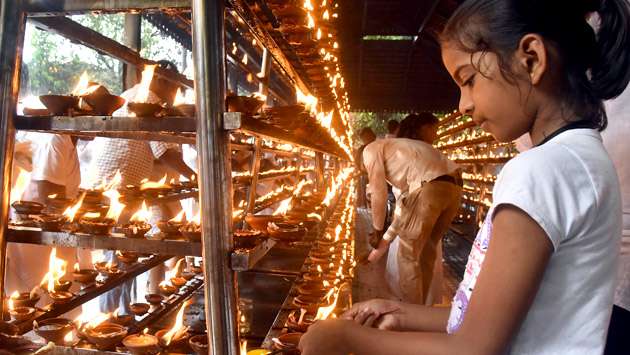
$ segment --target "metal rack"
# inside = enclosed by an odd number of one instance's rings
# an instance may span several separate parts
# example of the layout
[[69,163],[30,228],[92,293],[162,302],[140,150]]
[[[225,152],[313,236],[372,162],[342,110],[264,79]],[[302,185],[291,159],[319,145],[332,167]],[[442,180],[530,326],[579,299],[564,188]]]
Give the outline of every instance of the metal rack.
[[503,165],[509,161],[517,152],[511,144],[498,144],[493,137],[480,130],[470,117],[462,115],[458,112],[454,112],[441,119],[438,131],[439,140],[436,147],[462,167],[464,184],[462,204],[457,222],[469,225],[476,229],[484,218],[489,209],[492,199],[492,190],[497,173]]
[[[284,195],[257,205],[255,187],[259,179],[262,152],[277,154],[298,166],[305,160],[312,160],[318,189],[325,188],[326,175],[340,170],[341,161],[350,158],[331,141],[323,144],[319,141],[306,139],[243,114],[225,112],[226,82],[226,61],[245,71],[250,69],[231,58],[225,48],[225,33],[232,39],[238,39],[226,26],[224,2],[197,0],[110,0],[103,2],[80,0],[53,1],[49,0],[18,0],[1,2],[0,8],[0,148],[4,152],[0,157],[3,173],[0,178],[5,193],[0,206],[0,218],[7,221],[14,134],[17,129],[83,136],[167,141],[177,143],[196,144],[199,155],[199,197],[202,217],[202,243],[177,240],[129,239],[119,235],[99,236],[15,227],[0,229],[0,261],[6,259],[6,243],[25,243],[95,249],[125,250],[157,254],[148,260],[133,267],[122,276],[95,287],[83,290],[66,305],[41,312],[37,319],[49,318],[62,314],[158,265],[174,255],[203,256],[204,280],[193,279],[159,311],[144,317],[131,331],[135,331],[163,316],[192,295],[193,291],[203,287],[205,295],[206,325],[209,330],[211,354],[238,354],[239,348],[237,313],[238,294],[236,272],[255,269],[260,261],[274,248],[276,242],[270,239],[250,250],[233,250],[232,183],[229,158],[231,149],[244,149],[252,151],[252,166],[246,213],[255,213],[281,200]],[[65,117],[33,117],[16,115],[23,41],[27,18],[39,27],[62,36],[135,67],[153,63],[141,57],[138,52],[79,24],[63,15],[80,14],[93,12],[106,13],[148,11],[159,15],[185,13],[184,20],[189,22],[195,69],[194,81],[166,69],[156,68],[156,75],[195,89],[197,117],[178,117],[148,118],[97,116]],[[308,81],[302,78],[302,72],[295,69],[296,59],[287,59],[287,47],[275,33],[272,37],[244,0],[231,0],[228,5],[243,19],[243,24],[264,47],[263,60],[273,61],[277,80],[293,85],[306,93],[310,93]],[[230,144],[230,134],[233,130],[254,136],[254,145]],[[294,145],[299,150],[290,152],[261,146],[264,138]],[[279,102],[294,102],[293,98],[282,97],[281,92],[270,88],[270,80],[256,80]],[[197,191],[162,197],[161,202],[193,197]],[[265,177],[271,179],[293,177],[298,184],[301,172]],[[5,262],[0,262],[0,274],[5,275]],[[0,299],[4,300],[3,287],[0,287]],[[21,328],[24,332],[30,326],[25,323]],[[59,354],[68,351],[59,346]],[[266,272],[259,267],[255,272]]]

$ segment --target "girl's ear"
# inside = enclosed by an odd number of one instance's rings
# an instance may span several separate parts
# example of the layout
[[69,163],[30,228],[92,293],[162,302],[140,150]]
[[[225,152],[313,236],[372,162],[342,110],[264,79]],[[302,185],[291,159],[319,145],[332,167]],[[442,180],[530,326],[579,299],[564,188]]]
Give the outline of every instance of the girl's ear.
[[526,34],[520,41],[515,56],[516,61],[529,77],[531,84],[535,85],[539,84],[541,80],[548,68],[548,53],[543,38],[537,34]]

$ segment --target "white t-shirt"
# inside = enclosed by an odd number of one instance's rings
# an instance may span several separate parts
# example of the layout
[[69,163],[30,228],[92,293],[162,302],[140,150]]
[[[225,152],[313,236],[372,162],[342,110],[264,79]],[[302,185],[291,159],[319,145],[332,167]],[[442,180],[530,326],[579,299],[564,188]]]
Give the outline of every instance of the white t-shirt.
[[76,148],[69,135],[51,134],[47,133],[29,132],[28,139],[32,141],[33,157],[33,167],[31,180],[38,181],[48,181],[54,184],[66,187],[66,198],[74,198],[77,194],[81,180],[80,165]]
[[507,163],[498,178],[494,190],[494,204],[473,245],[463,280],[454,297],[447,329],[448,334],[456,332],[462,322],[488,247],[492,229],[492,215],[496,205],[509,204],[522,209],[544,229],[554,248],[536,296],[520,329],[513,339],[508,354],[601,354],[604,348],[612,305],[621,230],[621,208],[620,191],[615,169],[603,146],[600,134],[592,129],[575,129],[561,133],[543,145],[522,153]]

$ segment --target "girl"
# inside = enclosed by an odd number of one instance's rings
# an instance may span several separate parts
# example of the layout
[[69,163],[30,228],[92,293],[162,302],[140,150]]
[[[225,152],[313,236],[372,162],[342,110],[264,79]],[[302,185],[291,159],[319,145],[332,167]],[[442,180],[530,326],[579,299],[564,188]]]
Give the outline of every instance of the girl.
[[[460,110],[501,142],[509,142],[526,133],[530,134],[534,147],[506,163],[495,185],[493,205],[472,249],[464,277],[449,310],[377,300],[357,304],[340,319],[314,323],[299,344],[303,354],[503,354],[599,354],[603,351],[612,302],[621,224],[620,193],[615,170],[602,144],[599,132],[605,128],[607,120],[602,101],[618,96],[630,81],[630,10],[627,0],[576,1],[521,0],[469,0],[459,7],[446,26],[441,36],[443,60],[448,71],[461,89]],[[585,18],[592,13],[600,15],[597,35]]]

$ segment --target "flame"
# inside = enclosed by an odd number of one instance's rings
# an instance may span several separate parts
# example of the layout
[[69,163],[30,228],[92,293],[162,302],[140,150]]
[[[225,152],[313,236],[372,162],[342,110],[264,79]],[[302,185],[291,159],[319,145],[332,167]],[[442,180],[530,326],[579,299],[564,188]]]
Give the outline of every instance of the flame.
[[263,102],[266,102],[267,100],[267,96],[259,92],[256,92],[252,94],[252,98],[253,97]]
[[318,220],[318,221],[322,221],[322,219],[321,215],[320,215],[316,213],[309,213],[307,216],[307,218],[314,218]]
[[240,342],[240,355],[247,355],[247,342],[246,340],[242,340],[244,341]]
[[20,297],[20,293],[16,290],[11,295],[8,302],[8,308],[9,310],[13,310],[15,309],[14,304],[14,299],[16,299]]
[[321,29],[318,28],[316,34],[317,41],[318,39],[319,41],[322,37],[322,33]]
[[171,222],[175,222],[177,223],[182,222],[185,212],[186,211],[182,210],[173,218],[168,221]]
[[245,65],[249,64],[248,63],[248,57],[246,53],[243,55],[242,62]]
[[142,73],[142,78],[138,88],[138,90],[133,101],[135,102],[142,103],[147,102],[149,97],[150,89],[151,82],[154,74],[155,69],[157,65],[145,65],[145,68]]
[[80,271],[80,267],[78,263],[75,263],[74,266],[74,268],[73,268],[75,272],[79,272]]
[[317,265],[317,271],[320,273],[324,272],[323,271],[322,267],[320,266],[322,265]]
[[140,188],[142,190],[160,188],[170,187],[166,183],[167,178],[167,174],[165,174],[158,182],[150,181],[147,179],[143,180],[141,185]]
[[309,11],[314,11],[314,8],[311,2],[311,0],[305,0],[303,5],[304,9],[308,10]]
[[111,219],[117,222],[120,216],[126,205],[119,202],[121,195],[117,190],[112,189],[104,192],[103,195],[110,199],[110,207],[106,215],[106,218]]
[[87,72],[84,71],[81,76],[79,80],[79,81],[75,87],[72,92],[72,95],[76,96],[80,96],[85,94],[89,87],[89,78]]
[[328,10],[325,10],[322,17],[324,20],[328,20],[330,19],[330,15]]
[[21,200],[22,196],[28,185],[31,179],[31,174],[20,168],[19,169],[19,174],[16,180],[14,185],[11,189],[10,196],[10,203],[12,203]]
[[146,203],[147,202],[143,200],[141,208],[135,213],[133,215],[130,219],[131,222],[137,221],[138,222],[142,222],[149,223],[152,217],[152,215],[151,211],[147,208]]
[[330,305],[325,307],[323,306],[318,308],[317,314],[314,320],[323,320],[327,319],[334,310],[336,306],[338,299],[340,289],[336,293],[334,288],[333,287],[328,293],[325,298],[326,300],[330,301],[330,297],[332,297],[334,292],[334,300]]
[[144,335],[148,334],[149,330],[149,328],[145,328],[142,333],[142,334],[146,334]]
[[282,215],[286,214],[291,207],[292,197],[289,198],[282,201],[277,209],[271,214],[274,215]]
[[315,28],[315,22],[313,18],[309,12],[307,15],[307,27],[310,28]]
[[56,257],[56,248],[53,248],[50,254],[49,259],[49,266],[48,271],[40,284],[47,284],[46,289],[50,292],[54,292],[54,286],[59,283],[59,279],[66,274],[66,270],[67,262],[63,260]]
[[326,288],[330,287],[330,283],[326,280],[323,281],[323,286]]
[[64,337],[64,339],[63,339],[65,343],[72,343],[73,339],[73,331],[69,331]]
[[306,109],[310,111],[314,114],[317,114],[317,110],[318,100],[317,98],[309,94],[308,95],[304,94],[297,86],[295,87],[296,93],[296,98],[298,102],[304,104]]
[[52,195],[48,195],[47,198],[51,199],[55,199],[57,196],[57,194],[50,194]]
[[190,301],[186,301],[181,307],[177,314],[175,323],[173,327],[169,331],[164,334],[163,338],[165,341],[165,345],[169,345],[173,339],[176,339],[189,329],[183,326],[183,321],[184,311],[186,307],[190,304]]

